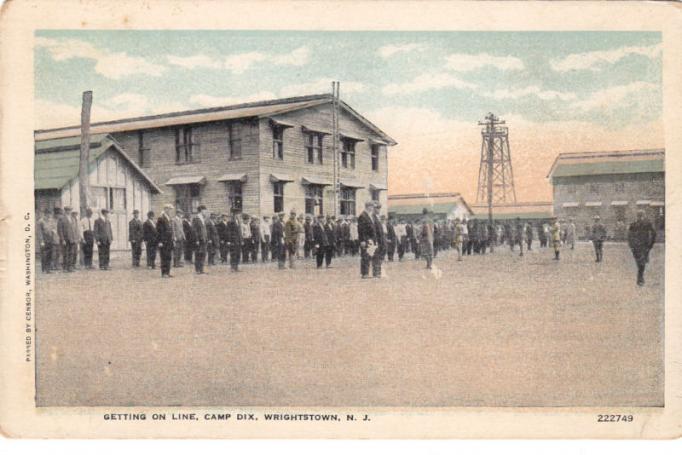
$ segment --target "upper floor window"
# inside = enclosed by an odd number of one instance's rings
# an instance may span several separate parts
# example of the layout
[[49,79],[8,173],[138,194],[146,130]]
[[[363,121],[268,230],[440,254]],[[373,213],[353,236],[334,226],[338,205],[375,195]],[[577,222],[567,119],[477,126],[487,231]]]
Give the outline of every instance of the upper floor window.
[[199,144],[194,138],[192,127],[181,127],[181,128],[176,129],[175,146],[176,144],[176,163],[179,164],[190,163],[199,161]]
[[306,133],[306,162],[310,164],[315,164],[313,163],[322,164],[323,162],[323,135],[319,133],[312,133]]
[[237,123],[230,123],[228,127],[229,143],[229,160],[237,160],[241,159],[242,153],[242,137],[241,139],[242,128],[241,124]]
[[379,165],[381,146],[380,144],[372,144],[371,149],[371,167],[372,171],[378,171],[379,169]]
[[355,151],[356,141],[352,139],[346,138],[342,138],[341,163],[341,167],[355,169]]
[[145,146],[144,137],[144,132],[139,130],[138,135],[138,162],[141,167],[145,167],[149,166],[150,162],[150,149]]
[[284,150],[284,130],[285,128],[279,125],[272,125],[273,139],[273,159],[283,160]]

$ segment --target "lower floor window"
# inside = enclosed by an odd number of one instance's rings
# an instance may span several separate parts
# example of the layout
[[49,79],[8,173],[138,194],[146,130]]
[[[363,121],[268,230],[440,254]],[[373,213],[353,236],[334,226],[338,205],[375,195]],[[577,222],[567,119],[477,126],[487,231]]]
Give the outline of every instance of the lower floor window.
[[315,185],[308,185],[305,189],[305,213],[313,215],[319,215],[323,214],[323,186]]
[[199,184],[190,184],[188,185],[179,185],[175,187],[176,197],[176,207],[181,209],[186,213],[195,213],[200,203],[200,197],[201,189]]
[[274,182],[273,185],[273,192],[274,196],[273,201],[273,205],[274,213],[279,213],[284,211],[284,182]]
[[98,187],[92,187],[91,192],[93,200],[93,206],[100,209],[107,209],[113,212],[125,212],[127,207],[126,194],[126,188]]
[[341,192],[340,203],[340,214],[346,216],[351,215],[355,215],[355,196],[356,190],[352,188],[342,188]]
[[380,199],[380,190],[371,190],[371,200],[373,201],[377,201],[377,203]]
[[228,182],[227,186],[228,188],[228,204],[231,210],[236,211],[241,211],[243,206],[242,187],[242,182],[238,181],[234,181],[232,182]]

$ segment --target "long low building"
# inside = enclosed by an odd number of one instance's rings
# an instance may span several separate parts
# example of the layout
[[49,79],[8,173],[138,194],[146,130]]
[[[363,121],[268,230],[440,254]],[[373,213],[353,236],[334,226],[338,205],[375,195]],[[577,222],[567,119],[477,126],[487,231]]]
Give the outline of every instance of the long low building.
[[[387,207],[388,148],[397,142],[342,100],[338,101],[336,139],[333,118],[333,96],[322,94],[94,123],[90,126],[94,141],[105,140],[113,144],[118,161],[148,187],[150,202],[136,205],[129,203],[124,210],[116,205],[117,199],[94,199],[91,203],[122,212],[123,218],[130,218],[133,207],[145,212],[148,207],[159,213],[163,205],[169,203],[193,214],[199,205],[206,205],[211,212],[226,213],[235,210],[258,217],[295,210],[299,213],[351,216],[359,213],[367,200],[377,200]],[[59,192],[60,198],[53,197],[54,204],[64,205],[67,198],[74,207],[79,203],[57,186],[67,182],[46,183],[44,178],[61,166],[59,160],[41,161],[45,150],[52,149],[50,157],[57,158],[54,144],[69,143],[69,155],[80,142],[80,126],[35,131],[36,176],[36,200],[44,200],[45,191]],[[335,181],[333,145],[337,147]],[[121,246],[128,244],[121,231]],[[77,179],[69,178],[70,185],[77,185]],[[99,156],[95,146],[93,154]],[[125,198],[131,197],[128,189]]]
[[423,216],[423,209],[428,209],[430,213],[438,219],[456,219],[471,218],[473,214],[472,208],[468,205],[460,193],[452,192],[444,192],[442,193],[433,193],[397,194],[388,196],[388,211],[389,215],[409,221],[413,221],[417,220]]
[[[517,203],[498,203],[493,205],[493,219],[497,221],[504,221],[520,219],[525,222],[529,222],[536,223],[549,221],[552,216],[552,202],[519,202]],[[485,204],[474,204],[472,207],[475,213],[473,217],[475,219],[488,220],[488,206]]]
[[627,225],[635,219],[635,212],[639,209],[643,209],[648,217],[654,224],[659,233],[658,238],[663,239],[665,223],[665,149],[641,150],[571,153],[563,153],[558,155],[549,172],[548,176],[553,186],[553,196],[554,212],[558,217],[574,219],[580,235],[584,236],[595,215],[599,215],[606,226],[608,237],[612,239],[621,240],[625,238]]

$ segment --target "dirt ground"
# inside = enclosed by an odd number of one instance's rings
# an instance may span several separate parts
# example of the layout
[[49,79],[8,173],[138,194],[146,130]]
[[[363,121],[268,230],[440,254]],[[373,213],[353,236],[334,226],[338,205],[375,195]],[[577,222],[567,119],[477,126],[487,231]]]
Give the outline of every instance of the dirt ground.
[[579,244],[575,251],[563,250],[561,262],[553,261],[551,250],[532,251],[522,258],[500,247],[493,255],[467,257],[458,264],[452,252],[438,255],[431,273],[409,255],[405,261],[385,264],[385,279],[360,280],[358,258],[340,258],[329,270],[316,270],[310,261],[299,262],[296,270],[278,271],[275,265],[247,265],[240,274],[231,274],[227,266],[214,266],[206,276],[194,276],[190,267],[174,270],[176,278],[161,280],[159,270],[131,270],[127,256],[114,259],[112,272],[90,271],[39,276],[37,283],[37,399],[40,406],[147,405],[320,406],[663,406],[664,251],[660,244],[652,252],[645,288],[635,286],[635,264],[625,245],[606,244],[604,263],[595,264],[590,244]]

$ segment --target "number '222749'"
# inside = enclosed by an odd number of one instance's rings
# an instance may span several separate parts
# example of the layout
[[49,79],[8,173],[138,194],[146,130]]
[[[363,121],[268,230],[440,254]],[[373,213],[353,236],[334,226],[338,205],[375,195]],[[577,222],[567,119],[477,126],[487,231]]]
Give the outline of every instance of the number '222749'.
[[633,422],[634,418],[633,415],[629,415],[611,414],[610,415],[604,414],[599,414],[597,422]]

